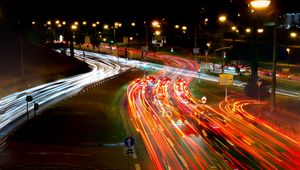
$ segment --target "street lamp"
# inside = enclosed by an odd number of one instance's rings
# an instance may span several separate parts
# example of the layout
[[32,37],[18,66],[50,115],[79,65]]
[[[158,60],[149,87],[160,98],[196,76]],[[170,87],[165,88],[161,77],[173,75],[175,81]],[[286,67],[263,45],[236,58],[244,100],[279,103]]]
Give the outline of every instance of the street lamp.
[[257,10],[265,9],[266,8],[270,5],[271,1],[269,0],[252,0],[250,3],[251,7]]
[[76,24],[71,25],[71,29],[70,44],[70,53],[71,57],[74,57],[74,36],[73,38],[74,34],[74,31],[77,30],[77,25],[79,24],[74,23]]
[[[275,110],[276,98],[276,65],[277,47],[277,30],[276,32],[277,26],[277,14],[276,12],[274,21],[273,38],[273,43],[272,60],[272,66],[273,64],[272,73],[272,89],[271,93],[272,99],[271,108],[271,112],[272,114]],[[263,10],[269,7],[269,6],[271,2],[270,0],[252,0],[250,3],[251,7],[254,9],[259,10]]]
[[297,37],[297,33],[293,32],[291,32],[290,35],[291,38],[296,38]]
[[[226,52],[225,50],[222,57],[221,55],[221,63],[222,75],[224,72],[224,57],[226,56]],[[224,15],[220,15],[218,19],[220,23],[225,23],[227,21],[227,17]],[[222,28],[221,43],[221,49],[223,49],[224,45],[224,29],[226,28]]]

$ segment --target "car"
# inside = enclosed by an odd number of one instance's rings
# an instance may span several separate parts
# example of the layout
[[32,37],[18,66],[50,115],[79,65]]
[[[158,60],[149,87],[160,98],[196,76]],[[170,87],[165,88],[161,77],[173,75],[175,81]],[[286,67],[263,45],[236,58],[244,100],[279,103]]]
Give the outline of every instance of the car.
[[288,74],[288,79],[291,80],[299,80],[300,82],[300,74],[290,74],[289,76]]

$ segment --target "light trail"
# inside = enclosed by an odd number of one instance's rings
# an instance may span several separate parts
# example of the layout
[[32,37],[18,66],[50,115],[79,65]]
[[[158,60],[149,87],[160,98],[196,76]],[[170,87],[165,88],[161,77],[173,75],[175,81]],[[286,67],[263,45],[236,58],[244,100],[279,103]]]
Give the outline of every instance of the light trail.
[[[135,63],[138,68],[159,70],[159,72],[153,75],[138,79],[130,84],[127,91],[128,111],[134,126],[138,131],[145,144],[155,169],[208,169],[212,168],[223,169],[287,169],[300,168],[300,155],[299,142],[286,134],[281,130],[260,119],[248,111],[246,107],[266,104],[266,103],[248,99],[237,96],[231,96],[220,102],[219,108],[210,106],[205,104],[200,100],[192,96],[189,90],[189,85],[193,78],[198,78],[198,73],[192,70],[198,70],[197,65],[194,61],[185,60],[177,57],[161,55],[156,54],[155,59],[168,63],[181,68],[176,68],[147,63],[139,64]],[[213,81],[218,81],[218,78],[201,75],[201,78]],[[150,56],[153,60],[155,56]]]
[[92,84],[104,79],[120,73],[130,68],[129,66],[121,65],[113,61],[107,59],[109,56],[101,54],[87,52],[84,60],[80,54],[82,52],[75,50],[76,57],[84,61],[89,64],[93,71],[87,73],[74,76],[52,82],[48,83],[19,92],[14,93],[10,95],[4,97],[0,99],[2,110],[1,108],[0,121],[0,130],[13,121],[27,113],[26,112],[26,96],[30,94],[33,98],[33,101],[29,103],[29,111],[33,109],[33,106],[32,102],[38,103],[39,105],[43,105],[53,101],[58,101],[76,94],[82,89]]

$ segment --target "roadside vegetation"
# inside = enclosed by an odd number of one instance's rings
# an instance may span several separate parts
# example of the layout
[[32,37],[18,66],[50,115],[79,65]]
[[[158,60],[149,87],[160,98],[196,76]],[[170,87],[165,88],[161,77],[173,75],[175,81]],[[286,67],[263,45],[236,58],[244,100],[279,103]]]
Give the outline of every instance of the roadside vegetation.
[[[55,52],[54,50],[49,47],[38,45],[32,44],[24,40],[23,43],[23,53],[22,51],[23,59],[21,63],[21,55],[18,53],[13,53],[10,51],[20,51],[18,47],[10,49],[5,50],[0,53],[10,59],[8,60],[3,60],[6,57],[0,58],[1,67],[0,65],[0,75],[1,79],[0,84],[0,98],[15,92],[20,91],[39,85],[57,80],[63,78],[91,71],[87,64],[69,56]],[[23,72],[22,69],[22,63],[23,63]]]

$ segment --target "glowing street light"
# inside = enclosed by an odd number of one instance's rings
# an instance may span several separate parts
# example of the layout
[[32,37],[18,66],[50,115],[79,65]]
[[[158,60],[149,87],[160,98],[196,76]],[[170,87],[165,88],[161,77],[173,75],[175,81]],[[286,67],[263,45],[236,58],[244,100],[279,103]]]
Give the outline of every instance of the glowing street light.
[[258,33],[263,33],[264,31],[264,29],[260,28],[258,29],[257,30]]
[[227,18],[225,15],[220,15],[222,16],[219,16],[218,20],[223,23],[224,22],[226,22]]
[[153,21],[152,24],[153,27],[158,27],[159,23],[158,21]]
[[109,25],[106,24],[102,27],[107,30],[108,28],[109,30]]
[[295,32],[291,32],[290,35],[290,37],[294,38],[297,37],[297,33]]
[[71,25],[71,29],[73,30],[77,30],[78,26],[77,28],[77,25]]
[[157,30],[156,32],[155,30],[155,35],[158,36],[161,34],[161,31]]
[[231,29],[232,31],[236,31],[237,27],[236,26],[232,26]]
[[272,2],[269,0],[254,0],[250,2],[251,7],[258,10],[267,8],[270,4]]

